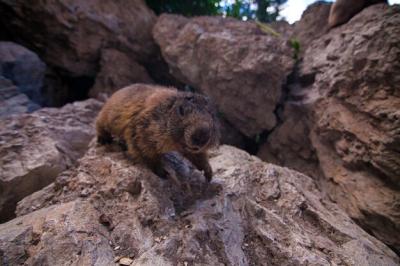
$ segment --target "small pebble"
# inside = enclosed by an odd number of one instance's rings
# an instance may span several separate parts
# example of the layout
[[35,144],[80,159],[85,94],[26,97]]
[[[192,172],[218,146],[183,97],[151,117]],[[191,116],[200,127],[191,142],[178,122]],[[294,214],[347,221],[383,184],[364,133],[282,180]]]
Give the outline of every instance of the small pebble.
[[133,260],[129,258],[125,257],[124,257],[119,260],[119,264],[122,265],[128,266],[132,264]]

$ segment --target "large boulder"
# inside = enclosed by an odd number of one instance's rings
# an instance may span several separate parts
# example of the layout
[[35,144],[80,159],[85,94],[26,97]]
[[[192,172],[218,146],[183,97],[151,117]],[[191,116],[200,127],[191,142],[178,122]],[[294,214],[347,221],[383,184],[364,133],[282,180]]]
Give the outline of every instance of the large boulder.
[[[261,133],[274,127],[277,121],[274,111],[281,98],[282,87],[294,66],[293,53],[284,34],[280,37],[265,33],[254,22],[243,22],[231,18],[213,17],[198,17],[190,19],[175,15],[161,15],[158,20],[153,30],[154,37],[161,49],[162,54],[169,66],[172,74],[179,80],[192,86],[197,90],[210,96],[214,99],[223,115],[235,128],[248,137],[254,137]],[[279,25],[280,29],[285,27]]]
[[13,217],[16,203],[24,197],[44,187],[53,181],[58,174],[72,166],[85,152],[89,142],[94,137],[94,129],[92,123],[101,105],[97,100],[88,100],[67,105],[60,109],[50,108],[45,108],[30,114],[24,114],[8,116],[0,120],[0,223]]
[[398,265],[399,259],[390,249],[357,226],[347,215],[334,204],[324,199],[312,179],[295,171],[265,163],[241,150],[228,146],[223,146],[211,153],[211,164],[215,171],[214,181],[210,185],[184,192],[169,179],[161,179],[144,167],[133,165],[119,150],[112,147],[97,147],[93,146],[80,161],[80,166],[59,176],[54,183],[21,201],[19,207],[21,216],[0,226],[0,258],[8,264],[95,265],[111,265],[118,262],[124,265],[322,265]]
[[51,66],[64,71],[73,76],[96,76],[102,48],[116,47],[120,50],[126,52],[140,62],[148,60],[156,50],[156,46],[152,40],[151,31],[156,18],[155,14],[146,6],[143,0],[126,1],[122,0],[111,1],[93,0],[84,1],[78,0],[70,0],[64,1],[56,0],[42,1],[36,0],[27,2],[22,0],[12,1],[0,0],[0,15],[1,28],[9,37],[37,52],[45,62]]
[[[322,171],[324,178],[320,180],[320,184],[330,197],[346,210],[349,215],[369,232],[400,253],[400,153],[400,91],[398,85],[400,81],[400,14],[400,7],[382,4],[368,7],[354,17],[346,24],[336,28],[311,43],[306,51],[300,68],[297,86],[290,93],[291,102],[287,104],[286,117],[297,117],[293,119],[285,119],[268,140],[268,143],[285,143],[280,151],[276,147],[266,144],[263,153],[266,158],[277,157],[288,166],[301,170],[306,166],[298,166],[304,162],[301,154],[303,150],[315,150],[320,165],[310,160],[309,169],[315,168],[315,172]],[[289,105],[295,105],[303,111],[296,111]]]

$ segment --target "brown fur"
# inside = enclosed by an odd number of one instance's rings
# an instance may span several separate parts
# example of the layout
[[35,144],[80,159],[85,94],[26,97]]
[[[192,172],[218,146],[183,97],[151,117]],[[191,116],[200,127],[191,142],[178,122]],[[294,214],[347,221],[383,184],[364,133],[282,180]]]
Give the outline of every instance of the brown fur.
[[158,174],[163,175],[160,158],[162,154],[172,151],[178,151],[188,159],[200,170],[204,170],[207,179],[211,181],[212,171],[208,161],[207,152],[209,148],[218,144],[219,134],[218,124],[214,107],[206,97],[198,94],[187,92],[180,92],[175,89],[152,85],[136,84],[122,89],[113,94],[105,104],[98,116],[96,123],[98,142],[103,144],[111,142],[114,137],[126,143],[128,155],[137,162],[144,162]]
[[368,6],[373,4],[382,3],[387,3],[387,0],[338,0],[331,6],[328,22],[330,28],[334,27],[345,23],[351,19],[355,15],[363,9]]

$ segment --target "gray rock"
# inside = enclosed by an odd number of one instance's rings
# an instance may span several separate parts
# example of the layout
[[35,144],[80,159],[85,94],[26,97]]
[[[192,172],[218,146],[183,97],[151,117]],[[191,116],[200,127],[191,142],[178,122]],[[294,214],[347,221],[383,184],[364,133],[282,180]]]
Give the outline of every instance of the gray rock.
[[18,39],[20,43],[38,53],[48,65],[62,70],[71,76],[89,76],[94,77],[97,72],[102,49],[108,47],[115,47],[131,55],[141,62],[148,60],[154,54],[156,47],[151,35],[151,30],[155,22],[156,16],[145,4],[143,0],[124,1],[125,0],[107,1],[96,0],[88,1],[75,0],[61,1],[56,0],[27,2],[22,0],[14,1],[0,0],[0,15],[1,28],[12,38]]
[[20,45],[10,42],[0,41],[0,75],[9,80],[17,87],[19,92],[27,95],[29,99],[39,105],[43,102],[41,95],[41,91],[43,86],[46,66],[35,53]]
[[16,203],[24,197],[42,188],[52,182],[59,173],[72,166],[76,161],[86,150],[89,142],[93,137],[95,132],[92,123],[101,105],[97,100],[88,100],[67,105],[60,109],[50,108],[45,108],[30,114],[24,114],[5,117],[0,120],[0,211],[1,223],[13,217]]
[[[83,202],[77,201],[64,204],[56,205],[13,220],[0,226],[0,262],[4,265],[48,265],[113,265],[113,251],[108,241],[108,232],[106,228],[98,223],[98,213],[90,204]],[[29,246],[32,250],[28,250]]]
[[18,88],[9,80],[0,75],[0,117],[8,116],[14,114],[20,114],[24,113],[31,112],[40,108],[40,106],[31,101],[28,96],[20,92]]

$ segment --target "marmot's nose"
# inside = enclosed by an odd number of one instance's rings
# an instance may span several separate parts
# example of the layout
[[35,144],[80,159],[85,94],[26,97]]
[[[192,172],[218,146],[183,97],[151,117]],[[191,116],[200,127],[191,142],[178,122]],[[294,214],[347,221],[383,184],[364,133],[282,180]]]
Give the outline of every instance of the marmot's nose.
[[207,128],[200,128],[195,130],[191,137],[192,144],[193,146],[202,147],[206,144],[208,143],[210,136],[210,130]]

